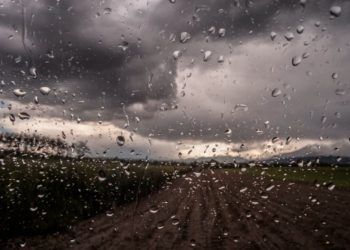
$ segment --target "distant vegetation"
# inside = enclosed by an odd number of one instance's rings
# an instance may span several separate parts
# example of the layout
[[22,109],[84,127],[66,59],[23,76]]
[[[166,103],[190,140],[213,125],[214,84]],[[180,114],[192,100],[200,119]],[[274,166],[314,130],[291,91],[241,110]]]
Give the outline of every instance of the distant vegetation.
[[0,159],[0,232],[1,238],[22,235],[45,233],[67,229],[76,222],[108,210],[113,213],[114,206],[135,200],[137,196],[143,196],[161,187],[167,181],[169,181],[188,170],[174,166],[155,166],[144,162],[139,164],[133,163],[124,163],[117,161],[109,161],[93,159],[84,159],[64,158],[56,156],[47,157],[29,154],[25,156],[15,156],[9,155]]
[[81,157],[86,155],[90,153],[90,150],[87,145],[87,142],[79,141],[75,143],[70,144],[66,143],[64,139],[67,136],[62,132],[63,139],[59,138],[54,138],[33,134],[29,135],[24,133],[16,134],[18,133],[0,133],[0,143],[1,155],[14,154],[42,154],[59,156],[64,157]]

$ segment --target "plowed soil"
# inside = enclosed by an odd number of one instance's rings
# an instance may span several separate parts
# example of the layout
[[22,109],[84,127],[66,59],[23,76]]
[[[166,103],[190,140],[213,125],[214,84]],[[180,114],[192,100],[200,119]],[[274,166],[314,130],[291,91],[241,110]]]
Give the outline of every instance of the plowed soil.
[[[158,191],[136,202],[120,207],[115,207],[114,213],[103,214],[82,222],[75,226],[70,233],[63,233],[27,239],[25,248],[32,249],[329,249],[350,249],[350,193],[348,189],[337,188],[330,190],[326,187],[302,183],[296,183],[276,181],[234,171],[216,170],[204,170],[200,173],[191,173],[168,184]],[[18,240],[14,240],[8,243],[7,248],[18,248]]]

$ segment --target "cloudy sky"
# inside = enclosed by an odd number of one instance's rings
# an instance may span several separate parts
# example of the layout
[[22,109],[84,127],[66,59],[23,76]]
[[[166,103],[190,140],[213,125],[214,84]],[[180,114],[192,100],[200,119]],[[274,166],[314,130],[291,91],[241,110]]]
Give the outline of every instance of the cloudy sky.
[[[96,0],[34,0],[30,1],[4,0],[0,7],[0,89],[1,130],[59,137],[65,132],[67,142],[87,141],[94,155],[107,151],[107,156],[167,159],[225,156],[259,159],[285,155],[350,155],[350,106],[349,89],[350,70],[350,2],[325,0],[175,0],[129,0],[100,1]],[[117,146],[116,138],[121,135],[127,139],[124,146]],[[22,120],[16,115],[23,112],[30,114],[30,120]],[[52,91],[46,96],[40,92],[40,87],[49,87]],[[13,124],[9,118],[10,113],[17,116]],[[19,91],[24,93],[20,96],[13,94]]]

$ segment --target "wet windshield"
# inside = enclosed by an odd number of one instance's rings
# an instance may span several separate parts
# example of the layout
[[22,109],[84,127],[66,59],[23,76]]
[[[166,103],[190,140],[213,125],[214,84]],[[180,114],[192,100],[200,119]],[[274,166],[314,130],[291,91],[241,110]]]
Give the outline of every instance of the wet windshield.
[[350,248],[350,175],[350,101],[349,97],[350,59],[350,2],[345,0],[112,0],[3,0],[0,4],[0,246],[6,249],[189,249],[343,249]]

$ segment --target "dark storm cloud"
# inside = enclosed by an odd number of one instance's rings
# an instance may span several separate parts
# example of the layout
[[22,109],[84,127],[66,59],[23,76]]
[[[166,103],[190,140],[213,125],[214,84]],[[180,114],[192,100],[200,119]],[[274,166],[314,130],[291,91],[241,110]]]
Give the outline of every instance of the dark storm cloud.
[[[191,139],[195,140],[247,142],[268,140],[277,135],[283,138],[289,136],[311,138],[323,137],[336,139],[345,137],[350,118],[345,98],[334,96],[335,89],[349,87],[323,86],[322,81],[331,75],[331,71],[326,74],[327,62],[334,68],[337,64],[336,47],[323,48],[321,42],[323,37],[332,36],[339,38],[349,24],[350,18],[349,11],[350,5],[345,1],[307,1],[306,7],[301,6],[298,0],[230,1],[226,0],[194,1],[178,1],[174,4],[162,1],[133,8],[125,15],[118,13],[118,6],[130,6],[137,3],[122,1],[109,1],[102,3],[95,1],[41,1],[25,3],[27,31],[26,45],[31,52],[5,45],[0,48],[2,78],[8,85],[4,87],[3,97],[16,99],[11,92],[15,88],[21,88],[29,93],[20,102],[30,103],[35,95],[39,95],[41,104],[60,106],[58,110],[73,108],[71,112],[85,120],[97,120],[97,112],[102,112],[103,120],[112,121],[122,127],[128,115],[132,126],[138,128],[137,133],[146,136],[151,133],[156,137],[168,140]],[[171,57],[174,50],[182,50],[184,55],[202,61],[200,49],[210,49],[226,56],[235,55],[240,45],[259,39],[264,43],[271,43],[269,35],[271,31],[277,32],[276,46],[268,49],[266,58],[249,66],[249,81],[254,81],[256,85],[246,87],[239,96],[232,95],[214,81],[212,92],[218,95],[196,98],[197,92],[189,104],[176,96],[180,86],[176,84],[180,64],[185,64],[190,69],[196,68],[203,73],[220,70],[215,58],[209,62],[192,64],[185,59],[176,61]],[[305,49],[310,52],[325,50],[325,57],[312,55],[306,62],[314,70],[312,79],[303,77],[306,70],[300,67],[294,71],[278,72],[275,77],[268,77],[259,71],[272,61],[276,66],[290,64],[291,56],[305,52],[296,46],[288,45],[283,36],[288,31],[294,32],[295,38],[292,43],[314,39],[316,44]],[[20,2],[6,4],[0,12],[1,27],[9,28],[15,35],[14,40],[20,41],[23,23],[22,8]],[[293,86],[293,81],[304,81],[303,92],[283,91],[291,95],[291,101],[286,97],[271,100],[271,90],[275,87],[282,88],[282,82],[287,82],[298,90],[301,86]],[[328,26],[328,31],[316,30],[317,38],[309,37],[306,31],[303,36],[296,35],[296,25],[313,23],[320,20],[322,26]],[[334,4],[342,6],[342,16],[330,21],[329,7]],[[57,96],[52,95],[48,98],[41,97],[37,89],[41,86],[49,86],[55,90]],[[182,31],[189,32],[193,38],[184,44],[178,42]],[[239,103],[248,104],[248,112],[230,112]],[[348,47],[341,58],[345,62],[337,68],[346,76],[343,65],[349,62]],[[36,67],[39,76],[35,79],[27,74],[31,65]],[[274,61],[267,56],[275,50],[280,50],[280,57]],[[202,107],[206,102],[213,102],[213,113]],[[217,35],[218,28],[225,28],[226,34],[221,38]],[[217,34],[208,34],[208,28],[215,26]],[[228,127],[234,131],[229,137],[223,133]],[[326,110],[323,105],[327,98],[332,102]],[[59,116],[58,111],[44,114],[48,116]],[[224,70],[222,76],[214,79],[218,81],[225,81]],[[135,116],[142,118],[140,125],[135,122]],[[168,39],[172,33],[176,36],[175,42]],[[256,134],[258,129],[264,129],[264,135]],[[269,129],[265,129],[265,121],[270,121]],[[322,116],[327,116],[327,122],[321,123]],[[249,87],[257,87],[257,91],[249,91]],[[336,111],[342,114],[340,119],[335,116]],[[232,71],[238,68],[232,61]],[[15,62],[19,55],[22,62]],[[305,109],[313,111],[313,117]],[[294,52],[286,52],[285,47]],[[330,63],[327,58],[334,58]],[[9,81],[16,81],[15,86]],[[321,61],[325,64],[317,66]],[[223,95],[227,100],[224,104]],[[317,28],[305,27],[312,30]]]
[[[112,112],[121,107],[120,103],[131,104],[135,102],[144,102],[149,99],[165,99],[171,97],[176,89],[176,85],[172,84],[176,66],[174,61],[167,58],[163,58],[154,46],[143,48],[141,39],[128,34],[128,28],[123,25],[116,20],[110,20],[113,12],[109,15],[104,15],[103,10],[112,3],[106,3],[101,7],[94,1],[40,1],[31,3],[24,2],[26,28],[26,38],[24,42],[29,50],[23,50],[12,51],[5,47],[0,50],[3,66],[3,80],[16,82],[18,86],[29,92],[44,85],[53,88],[59,88],[69,85],[69,93],[75,93],[88,101],[83,105],[70,103],[82,111],[86,109],[98,109],[99,105],[95,101],[103,93],[105,101],[105,106],[110,106]],[[1,17],[2,26],[13,27],[16,38],[20,40],[23,27],[22,5],[19,1],[4,8]],[[38,76],[35,80],[28,73],[30,67],[36,67]],[[158,39],[156,34],[150,34],[144,33],[146,42],[151,36],[156,45]],[[23,97],[23,102],[31,101],[35,93]],[[99,19],[103,19],[99,28],[94,30],[93,26]],[[53,104],[57,101],[43,99],[43,104]],[[95,34],[88,34],[90,26]],[[12,98],[10,88],[6,94]],[[70,100],[62,96],[68,104]],[[107,41],[113,39],[113,44]],[[136,14],[130,12],[131,16]],[[16,61],[20,56],[21,60]]]

